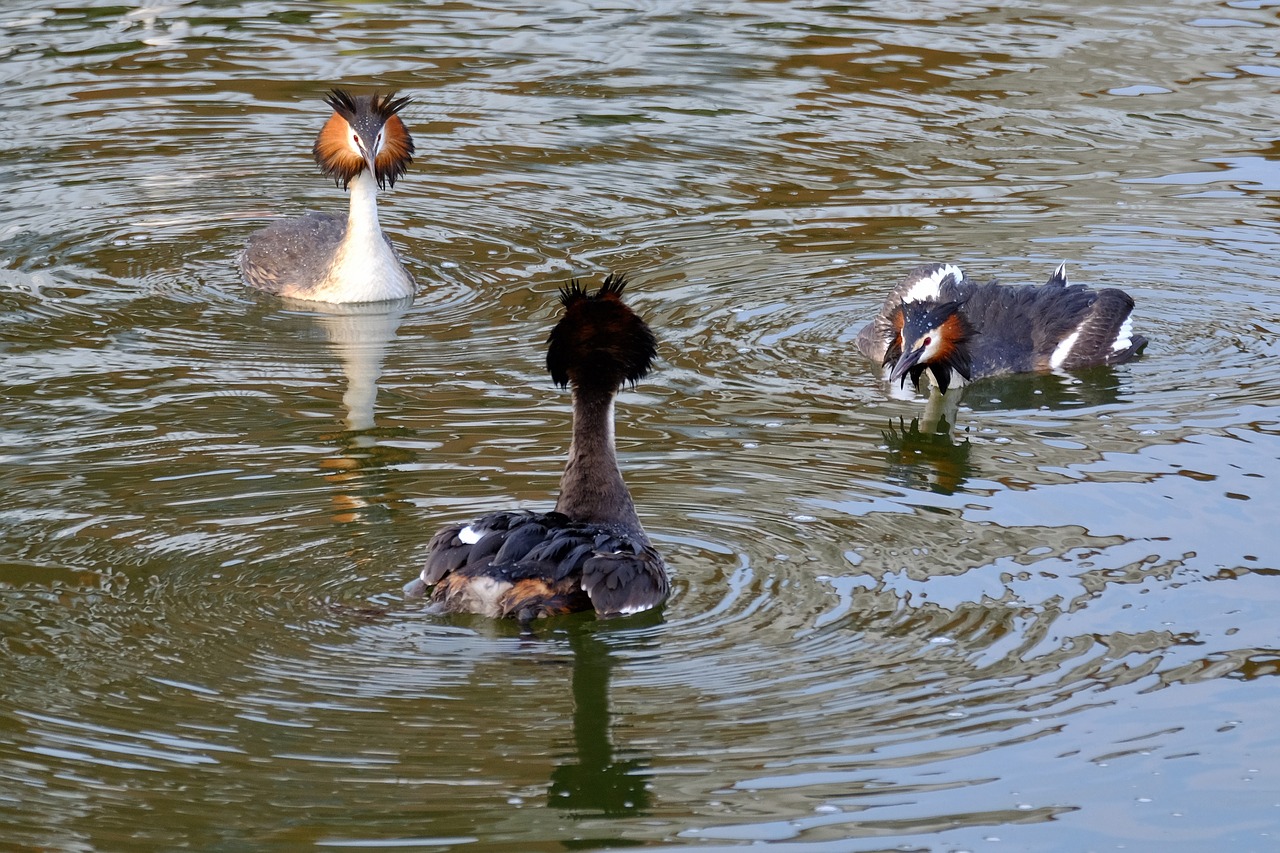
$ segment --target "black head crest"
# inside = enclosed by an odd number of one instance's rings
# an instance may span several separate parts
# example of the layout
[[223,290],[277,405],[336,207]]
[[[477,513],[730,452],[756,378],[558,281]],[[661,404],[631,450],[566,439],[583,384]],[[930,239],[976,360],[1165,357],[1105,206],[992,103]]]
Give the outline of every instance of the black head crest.
[[397,97],[395,93],[354,96],[345,89],[334,88],[325,95],[324,102],[351,124],[355,125],[359,116],[363,113],[369,114],[382,124],[388,121],[412,101],[412,97],[406,96]]
[[325,95],[324,102],[350,123],[354,124],[357,111],[356,99],[347,91],[343,89],[335,88]]
[[554,382],[562,388],[572,383],[577,388],[613,392],[625,384],[633,384],[646,375],[656,354],[656,340],[645,322],[621,300],[627,282],[622,274],[610,274],[595,294],[587,293],[579,280],[574,279],[559,291],[559,300],[564,307],[564,314],[549,335],[546,363]]

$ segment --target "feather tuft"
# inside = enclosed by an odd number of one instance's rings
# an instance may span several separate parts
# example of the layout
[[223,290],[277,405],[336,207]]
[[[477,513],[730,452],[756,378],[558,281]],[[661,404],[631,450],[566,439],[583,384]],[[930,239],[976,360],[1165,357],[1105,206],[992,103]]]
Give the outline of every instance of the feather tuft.
[[627,279],[621,274],[610,274],[595,294],[589,294],[576,278],[559,290],[559,299],[565,310],[561,319],[549,334],[546,364],[554,382],[561,387],[573,386],[613,392],[626,384],[634,384],[647,374],[656,354],[656,339],[646,323],[621,300]]

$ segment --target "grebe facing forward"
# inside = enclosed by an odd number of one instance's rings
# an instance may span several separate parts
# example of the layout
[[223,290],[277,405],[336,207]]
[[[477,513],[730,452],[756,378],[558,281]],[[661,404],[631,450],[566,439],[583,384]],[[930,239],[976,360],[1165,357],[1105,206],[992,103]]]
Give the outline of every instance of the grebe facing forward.
[[539,617],[590,609],[607,618],[651,609],[664,599],[670,589],[664,563],[644,532],[617,465],[614,438],[614,396],[624,386],[645,376],[656,353],[655,339],[647,325],[622,300],[624,277],[610,274],[598,292],[588,295],[576,280],[559,293],[564,312],[548,339],[547,366],[556,385],[572,387],[573,409],[572,439],[555,509],[546,513],[519,511],[498,512],[440,531],[430,542],[425,569],[404,589],[409,596],[429,594],[441,610],[513,618],[526,622]]
[[965,278],[961,269],[949,263],[917,267],[889,294],[876,317],[858,333],[857,344],[864,355],[884,365],[890,382],[918,382],[927,371],[935,387],[942,393],[981,378],[1005,374],[1050,370],[1069,370],[1127,362],[1142,351],[1148,340],[1132,333],[1133,298],[1115,288],[1094,290],[1082,285],[1069,285],[1063,263],[1042,286],[1003,286],[994,281],[979,285]]
[[415,145],[398,113],[410,100],[406,97],[371,95],[354,96],[341,89],[333,89],[324,100],[334,111],[323,127],[312,149],[321,170],[351,192],[348,217],[312,212],[300,217],[281,221],[255,232],[240,257],[241,272],[248,285],[280,296],[333,303],[372,302],[405,298],[414,292],[414,283],[379,224],[376,198],[377,188],[395,184],[412,160]]

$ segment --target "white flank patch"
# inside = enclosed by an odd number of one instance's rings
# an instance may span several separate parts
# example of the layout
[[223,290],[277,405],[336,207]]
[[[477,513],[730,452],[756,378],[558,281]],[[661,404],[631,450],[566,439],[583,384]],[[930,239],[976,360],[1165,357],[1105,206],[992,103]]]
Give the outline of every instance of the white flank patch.
[[475,544],[481,539],[483,534],[474,530],[471,526],[467,526],[458,533],[458,539],[465,544]]
[[1070,335],[1061,341],[1052,354],[1049,363],[1051,369],[1057,369],[1062,365],[1069,356],[1080,334],[1079,328]]
[[512,588],[512,584],[485,577],[478,577],[471,580],[466,586],[465,599],[469,605],[468,609],[472,612],[496,618],[502,616],[502,610],[499,604],[499,599]]
[[1127,317],[1122,324],[1111,347],[1112,351],[1118,351],[1126,349],[1132,346],[1132,322],[1131,318]]
[[938,299],[941,282],[949,275],[954,275],[957,282],[963,279],[963,273],[959,267],[949,264],[944,264],[932,274],[914,283],[901,299],[905,302],[911,302]]

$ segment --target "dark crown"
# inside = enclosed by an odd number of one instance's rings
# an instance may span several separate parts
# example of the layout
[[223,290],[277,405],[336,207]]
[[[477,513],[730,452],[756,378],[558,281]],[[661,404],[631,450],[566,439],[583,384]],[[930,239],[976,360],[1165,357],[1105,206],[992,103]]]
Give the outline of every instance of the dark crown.
[[646,375],[656,354],[656,340],[650,329],[638,315],[623,303],[621,296],[627,282],[622,274],[610,274],[596,293],[590,295],[576,278],[558,292],[565,313],[549,335],[546,364],[556,385],[564,387],[571,383],[576,387],[598,390],[615,391],[625,383],[633,384]]
[[384,95],[377,94],[361,96],[353,96],[346,90],[334,88],[324,98],[327,105],[353,125],[357,123],[357,116],[367,115],[375,119],[379,125],[383,124],[393,116],[398,114],[412,99],[408,96],[396,97],[394,92]]

